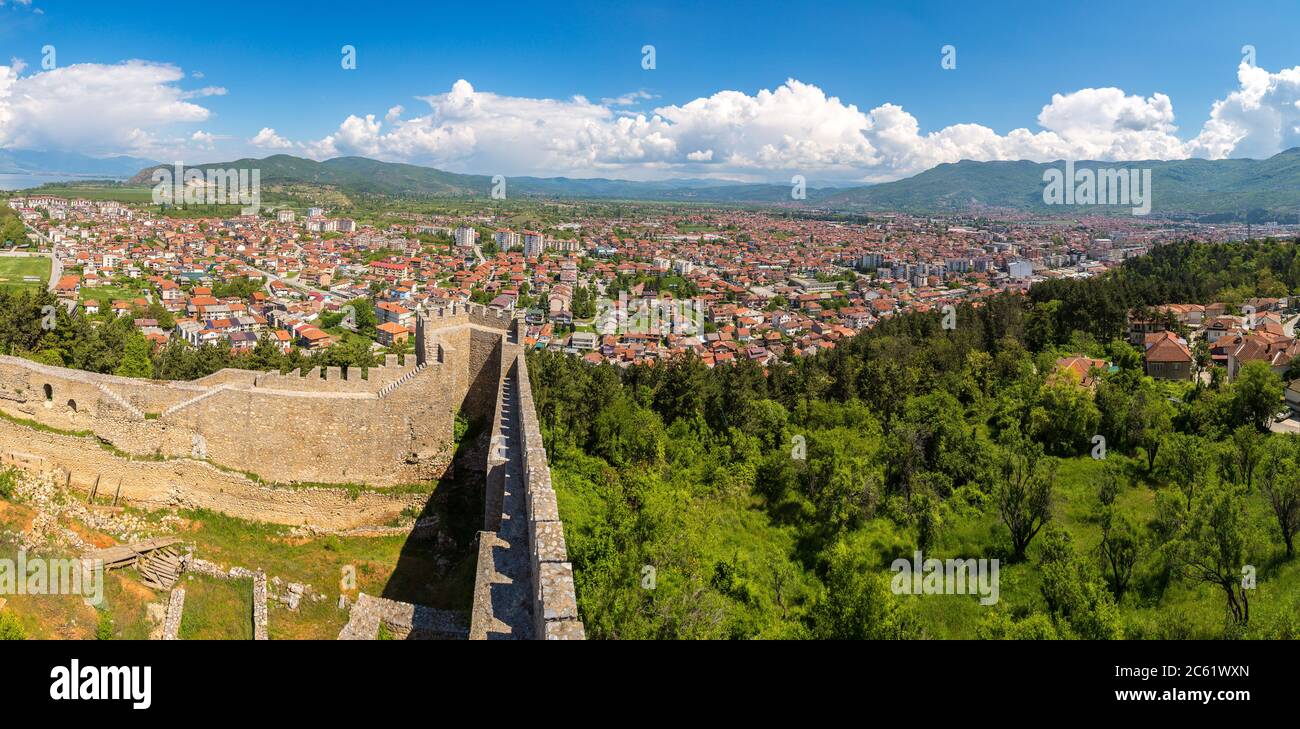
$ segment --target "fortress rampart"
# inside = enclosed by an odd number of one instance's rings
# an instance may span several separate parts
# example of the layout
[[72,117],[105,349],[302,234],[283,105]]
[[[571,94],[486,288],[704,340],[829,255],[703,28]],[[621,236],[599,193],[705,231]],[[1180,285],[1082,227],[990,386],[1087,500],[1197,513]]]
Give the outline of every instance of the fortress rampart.
[[470,639],[512,639],[582,640],[586,634],[578,613],[575,586],[564,535],[532,395],[525,352],[511,345],[506,351],[487,466],[484,529],[479,535],[479,551],[470,634]]
[[[0,419],[0,463],[57,475],[70,488],[146,507],[203,507],[254,520],[344,529],[388,522],[408,507],[420,507],[426,495],[359,493],[310,485],[356,483],[383,486],[441,478],[453,455],[453,422],[458,411],[493,424],[484,483],[485,506],[470,627],[470,638],[583,639],[573,579],[529,382],[521,322],[502,311],[479,306],[451,305],[418,314],[415,356],[399,364],[395,356],[363,373],[332,367],[288,374],[227,369],[191,382],[147,381],[52,367],[13,357],[0,357],[0,412],[46,427],[40,429]],[[244,474],[283,484],[307,484],[296,488],[267,487]]]
[[417,320],[417,355],[400,365],[395,356],[363,373],[334,367],[285,374],[227,369],[191,382],[147,381],[48,366],[13,357],[0,357],[0,411],[63,431],[88,432],[115,448],[137,457],[193,458],[282,483],[362,483],[379,486],[440,478],[451,460],[454,416],[461,409],[471,418],[492,418],[503,343],[512,320],[507,313],[478,306],[453,305],[422,313]]

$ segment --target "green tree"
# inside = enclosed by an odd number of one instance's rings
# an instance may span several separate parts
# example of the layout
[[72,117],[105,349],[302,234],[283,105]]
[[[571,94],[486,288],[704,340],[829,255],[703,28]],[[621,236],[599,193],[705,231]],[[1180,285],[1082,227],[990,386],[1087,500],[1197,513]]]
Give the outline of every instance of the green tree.
[[1117,605],[1121,602],[1129,586],[1135,568],[1143,549],[1144,539],[1139,527],[1129,515],[1109,504],[1103,506],[1100,513],[1101,538],[1097,548],[1103,574]]
[[1134,394],[1125,423],[1126,439],[1135,446],[1143,448],[1146,454],[1148,473],[1153,470],[1164,435],[1172,429],[1173,410],[1167,400],[1150,382],[1146,381]]
[[357,333],[369,338],[374,338],[376,327],[378,323],[372,302],[366,298],[353,299],[347,304],[353,308],[355,313],[353,319]]
[[257,343],[248,355],[248,360],[245,366],[256,371],[279,371],[284,363],[285,357],[277,341],[269,332],[260,336]]
[[621,396],[617,401],[603,410],[593,422],[591,446],[595,454],[599,455],[615,466],[657,464],[662,460],[664,449],[664,430],[662,422],[654,412],[640,406]]
[[1092,563],[1076,555],[1069,532],[1054,526],[1046,530],[1041,551],[1040,567],[1043,577],[1041,591],[1059,632],[1088,640],[1119,639],[1123,637],[1122,623],[1114,598],[1107,590]]
[[1165,437],[1160,456],[1161,471],[1178,489],[1184,497],[1185,508],[1190,509],[1198,493],[1214,479],[1214,471],[1211,441],[1197,436],[1180,433],[1171,433]]
[[1284,387],[1281,378],[1273,372],[1267,362],[1259,361],[1251,361],[1242,366],[1238,373],[1232,389],[1233,394],[1232,411],[1237,424],[1251,424],[1261,432],[1266,432],[1281,408]]
[[1242,584],[1243,568],[1251,562],[1253,536],[1247,512],[1244,489],[1238,485],[1220,482],[1211,484],[1197,495],[1178,533],[1168,546],[1174,562],[1184,576],[1191,580],[1216,586],[1223,591],[1231,619],[1235,625],[1245,625],[1249,619],[1248,589]]
[[1226,461],[1225,475],[1238,483],[1246,486],[1248,491],[1254,486],[1255,473],[1263,456],[1266,437],[1249,425],[1243,425],[1234,430],[1229,439],[1224,445],[1224,453]]
[[1294,537],[1300,530],[1300,436],[1293,434],[1272,436],[1265,443],[1259,469],[1259,483],[1261,491],[1268,500],[1276,521],[1278,529],[1286,549],[1286,557],[1294,557]]
[[1004,524],[1009,530],[1016,559],[1023,560],[1028,545],[1052,516],[1053,497],[1052,488],[1056,461],[1043,455],[1041,445],[1022,441],[1012,443],[1002,450],[1001,462],[993,471],[993,501]]
[[150,342],[144,335],[137,332],[128,337],[121,361],[114,374],[119,376],[149,379],[153,377],[153,365],[150,357],[152,348]]
[[1043,443],[1047,452],[1054,455],[1067,456],[1075,455],[1085,449],[1098,428],[1101,416],[1088,390],[1062,378],[1045,385],[1040,391],[1037,405],[1031,411],[1031,432],[1036,441]]
[[874,559],[841,541],[830,548],[823,590],[815,599],[809,613],[810,629],[813,636],[820,639],[847,640],[913,639],[921,637],[920,623],[914,611],[893,594],[887,577],[880,572]]

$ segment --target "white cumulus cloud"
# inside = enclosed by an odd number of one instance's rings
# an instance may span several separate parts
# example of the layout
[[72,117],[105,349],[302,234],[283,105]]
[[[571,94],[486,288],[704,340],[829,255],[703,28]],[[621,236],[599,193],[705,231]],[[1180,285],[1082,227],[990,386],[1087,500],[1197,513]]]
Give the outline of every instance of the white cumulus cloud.
[[163,146],[183,145],[185,138],[174,136],[179,125],[207,122],[211,112],[187,99],[190,95],[176,84],[185,76],[176,66],[134,60],[118,64],[75,64],[24,76],[16,65],[0,66],[0,146],[40,149],[71,149],[90,154],[117,152],[158,154]]
[[565,100],[512,97],[477,90],[466,80],[457,81],[447,93],[421,97],[430,106],[427,114],[403,120],[397,106],[383,117],[349,115],[333,134],[298,146],[305,153],[320,159],[345,153],[485,173],[553,175],[614,174],[637,178],[698,174],[746,179],[774,179],[795,171],[822,180],[879,181],[907,176],[939,164],[961,160],[1152,159],[1184,158],[1192,147],[1178,138],[1171,100],[1161,93],[1144,98],[1113,88],[1086,89],[1055,95],[1038,116],[1038,131],[1021,128],[1002,135],[980,124],[959,124],[923,134],[918,119],[898,105],[886,103],[865,111],[809,84],[791,78],[776,88],[753,93],[725,90],[678,105],[659,106],[650,113],[630,113],[616,109],[638,94],[593,103],[580,96]]
[[287,149],[293,147],[293,143],[278,134],[275,129],[268,127],[264,127],[253,137],[249,141],[250,144],[256,147],[264,149]]
[[1300,145],[1300,67],[1284,69],[1275,73],[1243,62],[1238,67],[1239,88],[1213,104],[1209,119],[1191,145],[1193,154],[1212,158],[1229,157],[1266,157],[1286,149]]
[[210,112],[194,100],[227,94],[225,87],[180,88],[186,74],[174,66],[136,60],[113,65],[81,64],[30,74],[16,61],[0,68],[0,146],[143,153],[197,148],[231,156],[251,149],[289,151],[319,159],[352,154],[485,174],[521,175],[616,176],[635,179],[699,176],[771,181],[801,174],[814,181],[877,182],[908,176],[942,163],[964,160],[1151,159],[1265,157],[1300,143],[1300,67],[1272,72],[1243,63],[1237,70],[1237,87],[1211,106],[1196,137],[1181,138],[1172,100],[1166,94],[1135,95],[1115,87],[1087,88],[1052,95],[1030,125],[1002,133],[978,123],[960,123],[928,131],[908,109],[885,101],[862,107],[795,78],[759,91],[722,90],[680,103],[639,110],[634,107],[655,97],[644,89],[594,102],[582,96],[560,99],[508,96],[478,89],[461,79],[444,92],[417,98],[425,105],[416,110],[393,104],[385,112],[348,114],[333,131],[317,139],[294,141],[267,126],[241,143],[223,144],[230,137],[195,127],[210,122]]

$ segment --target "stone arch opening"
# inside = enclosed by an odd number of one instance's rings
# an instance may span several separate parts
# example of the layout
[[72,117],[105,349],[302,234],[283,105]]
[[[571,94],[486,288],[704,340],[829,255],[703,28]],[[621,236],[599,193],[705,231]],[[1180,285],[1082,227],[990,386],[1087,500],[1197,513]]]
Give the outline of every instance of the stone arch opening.
[[47,383],[43,385],[43,390],[44,396],[47,401],[52,401],[53,397],[53,389],[51,384]]
[[70,399],[67,401],[67,405],[71,412],[76,413],[78,410],[76,401],[74,399]]

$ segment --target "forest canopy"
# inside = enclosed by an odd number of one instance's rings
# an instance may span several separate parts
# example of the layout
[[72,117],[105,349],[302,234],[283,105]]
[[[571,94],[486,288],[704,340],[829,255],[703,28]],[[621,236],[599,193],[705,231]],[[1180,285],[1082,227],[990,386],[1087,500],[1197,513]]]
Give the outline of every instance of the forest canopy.
[[[749,361],[711,369],[692,355],[624,369],[543,351],[530,353],[530,375],[565,525],[583,619],[591,636],[609,638],[1050,638],[1295,637],[1300,631],[1300,574],[1291,544],[1300,524],[1300,436],[1272,434],[1267,427],[1281,406],[1282,379],[1264,364],[1248,365],[1232,383],[1220,374],[1182,384],[1144,376],[1141,352],[1126,342],[1128,313],[1167,303],[1206,303],[1300,292],[1300,259],[1295,242],[1181,243],[1162,246],[1100,278],[1040,282],[1026,296],[1004,294],[958,309],[958,327],[946,331],[936,313],[913,313],[889,319],[824,353],[763,368]],[[919,550],[940,559],[998,559],[1002,565],[1000,600],[989,607],[972,595],[903,596],[890,589],[890,564]],[[1109,362],[1091,389],[1056,372],[1056,360],[1077,354]]]

